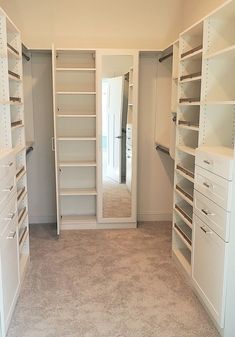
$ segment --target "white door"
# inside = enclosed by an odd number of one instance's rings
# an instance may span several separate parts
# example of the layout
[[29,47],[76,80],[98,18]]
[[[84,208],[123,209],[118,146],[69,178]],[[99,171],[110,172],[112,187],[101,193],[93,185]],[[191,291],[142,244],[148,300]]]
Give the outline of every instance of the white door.
[[107,122],[108,122],[107,127],[107,177],[121,184],[121,153],[122,131],[122,120],[123,98],[123,85],[124,83],[122,75],[121,76],[108,79],[109,88],[108,95]]

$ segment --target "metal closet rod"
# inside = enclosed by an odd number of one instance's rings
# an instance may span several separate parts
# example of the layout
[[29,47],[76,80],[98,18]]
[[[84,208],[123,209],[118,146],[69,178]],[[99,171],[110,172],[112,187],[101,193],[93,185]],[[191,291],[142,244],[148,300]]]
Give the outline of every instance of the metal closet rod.
[[171,46],[162,51],[162,53],[161,53],[163,56],[159,58],[159,62],[162,62],[170,57],[174,56],[173,55],[173,45],[171,45]]
[[159,144],[156,145],[156,150],[164,153],[168,155],[170,155],[169,149]]
[[27,47],[22,43],[22,55],[27,61],[30,61],[30,58],[23,50],[28,51]]

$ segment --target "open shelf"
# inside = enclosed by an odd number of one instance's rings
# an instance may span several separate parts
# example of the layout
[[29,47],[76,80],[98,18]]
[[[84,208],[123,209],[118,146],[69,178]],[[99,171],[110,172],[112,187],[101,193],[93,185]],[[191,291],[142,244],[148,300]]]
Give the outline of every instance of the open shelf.
[[192,238],[192,230],[186,225],[182,222],[180,223],[175,223],[174,225],[174,229],[177,234],[188,248],[191,252]]
[[58,137],[57,139],[60,141],[96,141],[96,137],[71,137],[67,136],[69,137]]
[[64,72],[72,72],[70,71],[75,72],[92,72],[96,71],[96,68],[75,68],[77,67],[72,68],[66,67],[62,67],[64,68],[56,68],[56,71],[61,72],[59,71]]
[[58,143],[58,150],[59,162],[96,162],[96,143],[93,139],[89,141],[86,139],[82,141],[73,140],[63,141]]
[[27,192],[25,186],[21,188],[17,191],[17,200],[18,204],[22,201],[27,194]]
[[63,225],[80,224],[78,223],[85,224],[83,223],[91,224],[95,224],[97,223],[96,216],[92,215],[62,215],[61,218],[61,224]]
[[57,49],[56,52],[57,57],[56,68],[68,69],[72,69],[76,71],[76,69],[95,69],[95,51],[93,50],[81,50]]
[[192,226],[193,220],[193,208],[192,206],[188,204],[188,202],[184,200],[180,197],[177,194],[175,197],[175,204],[174,208],[175,210],[187,224]]
[[173,252],[178,260],[179,260],[180,264],[183,266],[189,276],[191,273],[191,252],[188,248],[182,247],[184,248],[179,248],[173,247]]
[[181,55],[181,61],[187,60],[188,59],[192,59],[190,60],[194,59],[201,58],[202,52],[202,45],[200,45],[194,48],[189,51],[182,54]]
[[59,167],[96,167],[97,165],[96,161],[60,161],[59,163]]
[[58,138],[69,137],[79,137],[77,138],[84,137],[88,137],[95,138],[96,136],[96,120],[93,118],[85,118],[79,119],[75,118],[73,119],[70,118],[66,119],[59,119],[57,122],[57,132]]
[[195,156],[195,152],[196,148],[192,148],[188,146],[182,146],[181,145],[177,146],[177,148],[178,150],[190,155]]
[[97,193],[96,189],[92,188],[83,189],[79,188],[61,188],[59,192],[60,195],[63,196],[90,196],[97,195]]
[[185,179],[180,176],[181,177],[176,177],[175,189],[180,196],[192,206],[193,206],[193,195],[194,187],[193,183],[188,180]]
[[95,189],[96,185],[96,167],[92,166],[86,166],[88,167],[82,166],[77,167],[73,166],[61,167],[60,169],[60,173],[59,177],[60,181],[60,185],[59,183],[61,189]]
[[74,114],[57,114],[57,117],[60,118],[96,118],[96,115],[92,115],[84,114],[86,115]]
[[189,169],[182,166],[182,164],[177,164],[176,167],[176,172],[179,174],[183,177],[187,179],[192,182],[194,182],[194,168],[189,170]]
[[95,93],[95,73],[94,71],[90,72],[76,72],[71,71],[69,72],[65,71],[67,72],[58,72],[56,78],[57,83],[56,88],[57,88],[57,92],[66,92],[91,93]]
[[24,221],[27,215],[27,208],[25,207],[22,209],[21,209],[18,215],[18,225],[19,229],[21,228]]

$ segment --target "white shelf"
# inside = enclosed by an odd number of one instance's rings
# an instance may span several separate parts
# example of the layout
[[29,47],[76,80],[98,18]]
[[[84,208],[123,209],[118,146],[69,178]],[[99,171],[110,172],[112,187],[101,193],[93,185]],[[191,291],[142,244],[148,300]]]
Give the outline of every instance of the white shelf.
[[188,275],[191,275],[191,265],[189,261],[191,260],[191,253],[189,249],[188,248],[182,249],[181,247],[181,249],[173,247],[173,252],[178,260],[179,260],[180,264],[183,266],[186,271]]
[[213,155],[217,155],[219,156],[228,158],[229,160],[233,160],[234,158],[234,149],[228,148],[229,147],[217,146],[202,146],[201,145],[200,150],[204,150],[204,151],[209,153]]
[[14,151],[15,155],[16,155],[25,150],[26,149],[25,145],[18,145],[18,146],[14,148]]
[[229,57],[235,58],[235,45],[232,45],[232,46],[219,50],[215,52],[204,55],[204,59],[211,59],[219,57],[226,58],[231,58]]
[[[183,199],[192,206],[193,206],[193,200],[192,200],[179,190],[176,188],[175,187],[175,192]],[[192,194],[188,193],[188,190],[187,192],[185,188],[184,187],[185,192],[189,194],[190,195]]]
[[186,146],[178,145],[177,148],[179,150],[182,152],[189,154],[193,156],[195,156],[195,153],[196,149]]
[[9,80],[15,81],[16,82],[20,82],[18,83],[22,82],[22,79],[20,78],[18,78],[10,74],[8,74]]
[[178,209],[174,208],[174,210],[179,217],[191,228],[192,228],[192,223],[185,218],[182,214],[182,213],[179,212]]
[[97,195],[97,193],[96,189],[88,188],[88,189],[70,188],[61,188],[59,192],[60,195],[63,196],[93,196]]
[[61,222],[62,225],[76,224],[83,223],[91,223],[95,224],[97,223],[96,216],[86,215],[68,215],[66,216],[62,215]]
[[21,55],[16,53],[17,52],[14,52],[11,48],[7,47],[8,58],[9,57],[10,58],[14,57],[15,59],[20,60],[21,59]]
[[177,127],[180,128],[193,131],[197,131],[198,132],[199,131],[199,127],[195,126],[190,126],[182,124],[178,124]]
[[59,162],[59,167],[96,167],[97,165],[95,161],[63,161]]
[[26,170],[23,170],[19,175],[18,177],[17,175],[16,182],[17,182],[26,174]]
[[183,242],[187,248],[188,248],[191,252],[192,248],[191,246],[181,233],[177,228],[177,227],[174,226],[173,228],[174,230]]
[[58,137],[57,140],[62,141],[75,141],[73,140],[78,141],[96,141],[96,137]]
[[[23,201],[21,200],[25,200],[24,199],[27,195],[27,191],[25,190],[21,192],[23,193],[22,194],[18,193],[17,194],[17,203],[19,204]],[[20,195],[19,199],[18,196],[18,195]]]
[[201,105],[201,101],[198,101],[194,102],[186,102],[178,103],[180,107],[181,106],[200,106]]
[[12,126],[11,125],[11,130],[16,130],[20,128],[23,128],[24,126],[24,124],[18,124],[20,125]]
[[235,101],[231,100],[233,101],[226,100],[228,101],[206,101],[202,102],[202,105],[235,105]]
[[22,209],[18,216],[18,217],[20,220],[18,224],[18,228],[20,229],[27,215],[28,215],[27,210],[28,209]]
[[195,51],[195,52],[184,57],[180,59],[180,61],[191,60],[200,59],[202,56],[202,49],[201,49],[197,51]]
[[76,114],[78,115],[72,114],[57,114],[57,117],[60,118],[96,118],[96,115],[95,114],[91,115],[87,114],[82,115]]
[[94,91],[57,91],[59,92],[55,92],[59,95],[96,95],[96,92]]
[[200,81],[202,78],[202,76],[198,76],[190,78],[189,78],[179,81],[180,84],[192,82]]
[[61,68],[56,68],[56,71],[71,71],[86,72],[91,72],[96,71],[96,68],[79,68],[73,67],[75,68],[71,67],[59,67]]
[[[178,168],[175,169],[177,173],[191,182],[194,183],[194,178],[190,175],[183,171]],[[189,172],[190,173],[195,173],[193,172],[192,172],[184,168],[183,168],[184,170]]]

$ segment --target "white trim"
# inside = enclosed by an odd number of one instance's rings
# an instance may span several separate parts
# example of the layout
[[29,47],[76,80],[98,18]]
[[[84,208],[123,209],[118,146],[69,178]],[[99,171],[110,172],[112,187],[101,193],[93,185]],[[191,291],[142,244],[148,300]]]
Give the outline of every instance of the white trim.
[[85,223],[74,224],[64,225],[62,223],[61,228],[61,230],[80,230],[101,229],[132,229],[137,228],[137,224],[135,223],[99,223],[95,224],[89,223],[91,224],[87,223],[83,222]]
[[172,213],[158,213],[144,212],[142,213],[138,213],[137,216],[138,221],[167,221],[171,222],[172,220]]
[[52,215],[46,215],[44,216],[40,215],[30,216],[29,219],[29,223],[32,224],[44,224],[48,223],[49,224],[54,223],[55,225],[56,221],[56,214]]

